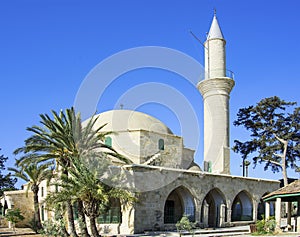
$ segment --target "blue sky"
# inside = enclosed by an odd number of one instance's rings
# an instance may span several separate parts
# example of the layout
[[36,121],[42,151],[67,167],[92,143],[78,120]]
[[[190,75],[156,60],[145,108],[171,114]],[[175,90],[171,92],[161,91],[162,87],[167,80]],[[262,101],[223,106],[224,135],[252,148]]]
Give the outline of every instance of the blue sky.
[[[300,49],[299,43],[300,31],[299,25],[300,17],[299,12],[300,4],[298,0],[281,1],[277,0],[244,0],[191,0],[187,1],[167,0],[95,1],[60,0],[28,1],[2,0],[0,4],[0,74],[1,82],[0,105],[2,109],[0,128],[1,133],[0,140],[1,153],[9,157],[8,167],[14,164],[13,150],[22,145],[24,140],[29,135],[25,128],[39,123],[39,113],[49,113],[51,109],[58,110],[72,106],[79,88],[87,74],[100,62],[110,56],[123,50],[144,46],[160,46],[175,49],[192,57],[203,64],[203,47],[189,34],[190,29],[203,41],[212,21],[213,9],[217,8],[217,16],[227,43],[227,68],[234,72],[236,85],[231,94],[230,116],[233,121],[239,108],[254,104],[263,98],[275,95],[288,101],[300,101],[299,85],[300,79],[298,74]],[[146,103],[147,98],[137,108],[133,98],[128,95],[133,91],[138,99],[147,93],[156,93],[158,97],[157,102],[165,96],[171,101],[176,101],[179,97],[172,98],[173,94],[148,90],[141,86],[150,83],[163,84],[181,94],[190,102],[199,123],[200,135],[202,131],[202,99],[195,87],[175,74],[161,70],[149,68],[130,72],[116,79],[104,93],[96,109],[100,112],[118,107],[121,102],[125,108],[135,108],[158,118],[168,125],[175,133],[180,135],[181,122],[176,114],[176,109],[157,103]],[[195,147],[191,141],[196,135],[192,133],[184,137],[186,146],[197,149],[195,160],[202,165],[202,141]],[[270,171],[266,172],[260,167],[249,171],[250,177],[279,178],[280,174],[273,175]],[[240,160],[236,154],[231,154],[232,174],[241,175]],[[243,129],[231,127],[231,140],[247,138]],[[131,88],[140,88],[136,92]]]

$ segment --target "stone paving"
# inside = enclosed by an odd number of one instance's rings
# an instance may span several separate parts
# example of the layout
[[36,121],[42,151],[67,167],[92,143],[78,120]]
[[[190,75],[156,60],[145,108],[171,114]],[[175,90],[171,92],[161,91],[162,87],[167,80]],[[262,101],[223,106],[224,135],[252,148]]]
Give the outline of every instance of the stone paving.
[[[245,227],[235,227],[210,230],[201,229],[203,230],[197,230],[195,234],[194,235],[194,237],[222,237],[220,236],[228,237],[233,236],[254,237],[247,231],[247,227],[243,226]],[[41,237],[43,236],[39,234],[35,234],[31,229],[27,228],[16,228],[16,233],[14,233],[12,229],[8,228],[0,228],[0,236],[3,237],[15,237],[20,236],[20,237],[24,236],[29,237]],[[166,233],[151,233],[140,235],[142,234],[130,235],[118,235],[121,237],[139,237],[137,236],[146,237],[168,237],[179,236],[179,233],[175,232],[170,232]],[[274,237],[300,237],[300,233],[295,233],[289,232],[291,233],[283,233],[279,235],[274,235]],[[187,234],[185,233],[181,236],[186,237],[192,237],[193,235]],[[258,236],[261,237],[270,237],[270,235],[266,236]],[[112,235],[108,235],[106,236],[110,236]]]
[[35,237],[40,237],[43,236],[39,234],[35,234],[35,232],[29,228],[16,228],[16,232],[15,232],[10,228],[5,228],[1,227],[0,230],[0,236],[4,237],[8,237],[12,236],[16,237],[18,236]]

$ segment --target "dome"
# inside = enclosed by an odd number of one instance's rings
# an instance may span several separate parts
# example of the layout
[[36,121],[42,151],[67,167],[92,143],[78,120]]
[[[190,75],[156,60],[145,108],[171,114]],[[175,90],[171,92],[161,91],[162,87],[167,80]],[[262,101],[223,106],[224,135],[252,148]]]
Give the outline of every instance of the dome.
[[192,162],[189,168],[188,169],[188,170],[193,171],[202,171],[198,164],[197,164],[194,162]]
[[101,126],[107,124],[101,131],[110,131],[115,132],[133,130],[142,130],[154,132],[164,134],[173,134],[171,130],[164,124],[159,120],[151,116],[144,113],[130,110],[113,110],[107,111],[96,115],[97,119],[96,125]]

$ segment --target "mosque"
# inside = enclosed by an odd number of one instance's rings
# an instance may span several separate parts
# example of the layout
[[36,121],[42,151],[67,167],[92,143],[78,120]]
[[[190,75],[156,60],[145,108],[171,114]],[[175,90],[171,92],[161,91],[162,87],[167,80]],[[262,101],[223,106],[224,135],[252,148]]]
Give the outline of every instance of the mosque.
[[[106,144],[112,146],[117,152],[130,158],[133,164],[122,166],[123,174],[127,181],[122,185],[140,191],[138,203],[130,204],[124,204],[115,199],[110,210],[98,218],[99,225],[108,229],[111,234],[125,234],[140,233],[151,230],[172,230],[184,214],[201,228],[208,227],[224,227],[252,223],[257,220],[264,211],[264,206],[261,202],[261,197],[279,188],[278,181],[235,176],[230,174],[229,113],[229,103],[230,93],[235,83],[231,75],[226,69],[225,40],[215,14],[205,44],[205,79],[199,82],[197,87],[203,98],[204,108],[204,164],[202,170],[194,161],[194,150],[184,147],[183,138],[174,134],[167,126],[155,118],[143,113],[129,110],[114,110],[105,112],[98,115],[97,125],[107,124],[103,130],[115,132],[105,139]],[[40,201],[46,196],[47,186],[41,188]],[[47,219],[46,209],[41,205],[42,219]],[[6,200],[13,200],[13,192],[6,192]]]

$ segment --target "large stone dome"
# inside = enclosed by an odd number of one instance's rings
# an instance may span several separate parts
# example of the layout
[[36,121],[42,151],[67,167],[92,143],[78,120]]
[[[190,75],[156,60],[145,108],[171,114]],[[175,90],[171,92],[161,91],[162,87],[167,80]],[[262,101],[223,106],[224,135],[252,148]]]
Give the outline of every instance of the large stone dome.
[[97,127],[102,125],[107,124],[101,131],[113,131],[113,132],[133,130],[141,130],[150,131],[163,134],[173,134],[171,130],[164,124],[159,120],[151,116],[144,113],[130,110],[113,110],[107,111],[96,115],[97,119]]

